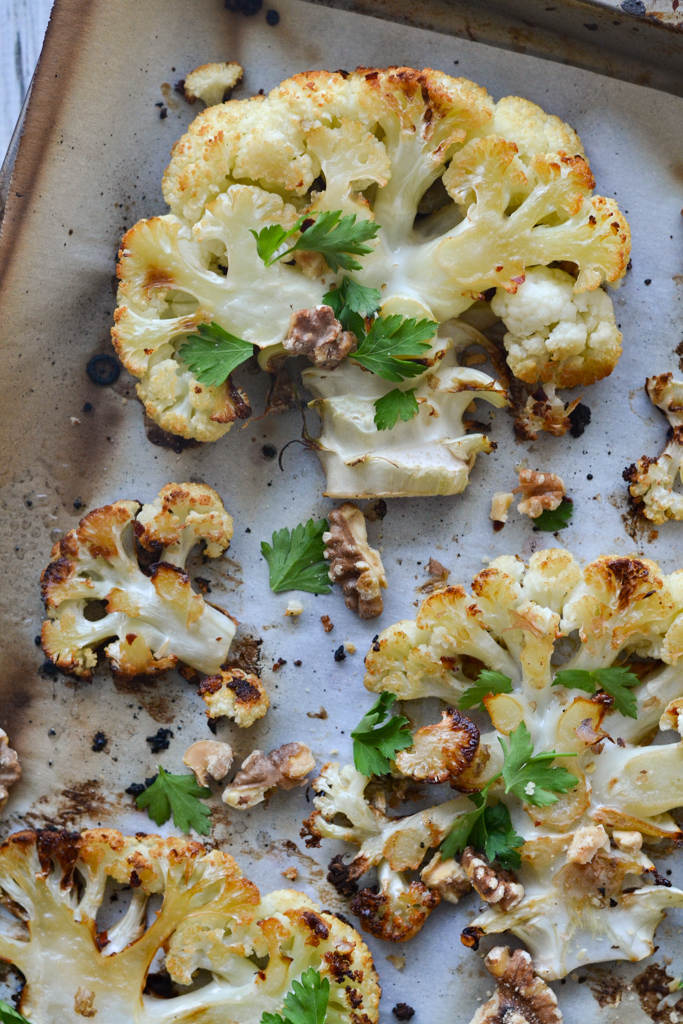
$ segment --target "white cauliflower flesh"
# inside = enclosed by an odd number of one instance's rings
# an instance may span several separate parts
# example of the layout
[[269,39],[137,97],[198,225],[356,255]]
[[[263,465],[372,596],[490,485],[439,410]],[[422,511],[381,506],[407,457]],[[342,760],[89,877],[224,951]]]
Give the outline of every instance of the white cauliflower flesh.
[[191,102],[200,99],[207,107],[222,103],[226,96],[243,78],[244,70],[238,62],[216,62],[202,65],[188,74],[183,83],[183,90],[186,98]]
[[[311,967],[329,979],[331,988],[326,1020],[331,1024],[377,1024],[379,988],[369,952],[353,929],[319,908],[299,892],[283,890],[261,896],[229,855],[217,850],[208,851],[198,842],[152,835],[127,837],[113,830],[92,830],[79,834],[59,832],[19,832],[0,847],[0,891],[8,913],[0,935],[0,957],[20,969],[26,980],[19,1008],[34,1024],[60,1024],[93,1015],[103,1024],[169,1022],[175,1024],[218,1019],[241,1024],[259,1024],[264,1013],[278,1013],[293,982]],[[102,932],[99,925],[106,885],[124,886],[131,900],[122,918]],[[164,1001],[144,993],[148,973],[158,955],[175,993]],[[156,913],[148,907],[151,896],[164,899]]]
[[[153,503],[142,506],[137,501],[119,501],[92,511],[52,549],[52,561],[41,575],[42,594],[49,617],[42,627],[41,638],[45,655],[64,672],[89,679],[97,660],[97,647],[108,640],[105,652],[115,672],[124,676],[161,673],[180,661],[202,673],[217,673],[226,659],[236,627],[229,615],[206,603],[201,594],[195,592],[183,565],[192,547],[204,540],[208,556],[217,557],[229,546],[233,523],[218,494],[205,484],[168,484]],[[152,563],[144,572],[140,560],[144,554]]]
[[576,293],[574,277],[562,269],[539,266],[528,271],[524,280],[514,293],[499,287],[491,301],[491,308],[503,321],[507,329],[504,339],[508,363],[515,376],[530,384],[549,383],[559,387],[589,385],[609,375],[614,368],[621,353],[621,334],[617,328],[611,299],[602,288]]
[[665,414],[670,426],[665,448],[657,458],[642,457],[624,471],[624,478],[629,484],[629,492],[636,508],[648,519],[658,525],[665,523],[668,519],[683,520],[683,495],[673,490],[680,477],[683,461],[683,381],[676,381],[671,373],[667,373],[648,378],[645,385],[647,393],[653,404]]
[[[667,907],[683,906],[683,893],[662,880],[640,846],[666,838],[680,844],[683,835],[670,812],[683,805],[683,743],[677,735],[668,742],[651,742],[658,727],[666,733],[683,730],[683,571],[665,575],[648,559],[603,556],[582,569],[568,550],[552,549],[533,554],[527,566],[518,557],[500,556],[474,578],[471,594],[461,586],[450,586],[426,598],[415,619],[397,623],[379,635],[366,659],[366,686],[374,692],[390,691],[403,700],[437,696],[455,706],[485,669],[506,677],[498,691],[486,693],[487,676],[481,676],[479,698],[491,720],[492,730],[480,732],[460,711],[444,711],[442,723],[422,727],[413,734],[414,747],[396,753],[393,774],[434,783],[444,782],[466,794],[489,787],[492,798],[510,814],[521,865],[512,873],[489,865],[481,850],[464,849],[461,865],[490,906],[463,932],[463,942],[474,946],[483,934],[510,931],[526,943],[543,978],[560,978],[577,966],[608,960],[638,960],[652,953],[654,932]],[[375,901],[389,890],[384,871],[420,873],[420,880],[440,895],[447,876],[456,883],[454,903],[462,894],[454,865],[436,872],[435,851],[455,823],[476,807],[465,795],[406,816],[387,817],[388,781],[372,782],[351,768],[331,765],[316,782],[315,814],[304,824],[311,841],[334,838],[360,847],[349,864],[336,856],[328,877],[347,893],[370,867],[380,869],[380,893],[369,890]],[[535,781],[517,795],[498,777],[504,764],[501,743],[524,724],[535,752],[556,751],[571,756],[562,762],[575,779],[553,802],[534,805]],[[514,894],[514,900],[487,899],[488,890]],[[490,883],[486,891],[470,869],[473,863]],[[359,892],[352,904],[360,915],[367,899]],[[410,875],[395,883],[410,886]]]
[[[259,348],[283,354],[292,313],[319,308],[328,289],[340,283],[342,271],[332,272],[321,253],[300,251],[268,266],[259,258],[253,233],[273,224],[288,229],[302,216],[336,212],[374,223],[378,230],[353,280],[381,293],[381,314],[430,319],[441,325],[462,313],[492,287],[514,295],[537,268],[564,261],[577,267],[569,286],[596,348],[608,344],[594,322],[609,301],[599,286],[623,277],[631,249],[628,225],[612,200],[593,195],[594,181],[574,130],[528,101],[510,96],[495,103],[481,86],[434,71],[396,68],[349,73],[306,72],[284,82],[265,97],[230,101],[202,112],[176,146],[162,185],[171,213],[139,222],[124,236],[119,265],[120,286],[112,340],[125,367],[139,379],[138,391],[148,414],[167,430],[204,441],[224,435],[236,418],[249,415],[248,399],[228,381],[218,387],[199,383],[178,353],[187,338],[210,322]],[[324,417],[320,453],[329,476],[328,493],[342,498],[374,494],[453,494],[464,488],[474,455],[489,444],[481,435],[464,436],[458,389],[430,388],[428,374],[419,380],[420,415],[381,434],[373,425],[373,401],[392,389],[380,377],[360,383],[362,371],[345,359],[335,371],[304,374]],[[438,412],[428,411],[433,398],[439,398]],[[368,481],[371,472],[379,477],[377,489]],[[491,382],[479,375],[484,391]]]

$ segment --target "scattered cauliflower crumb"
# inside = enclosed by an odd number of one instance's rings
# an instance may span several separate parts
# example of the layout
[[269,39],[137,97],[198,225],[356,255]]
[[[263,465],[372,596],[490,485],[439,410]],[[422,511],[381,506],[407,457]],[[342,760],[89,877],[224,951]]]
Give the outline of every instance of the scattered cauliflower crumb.
[[522,468],[518,473],[519,479],[519,486],[514,489],[513,493],[522,495],[522,499],[517,506],[518,511],[535,519],[545,510],[554,510],[560,505],[566,493],[565,485],[560,477],[552,473],[544,473]]
[[208,107],[212,107],[223,102],[227,94],[243,79],[244,69],[238,62],[221,63],[217,62],[201,65],[186,76],[183,85],[183,89],[186,99],[192,103],[198,98]]
[[502,529],[503,525],[507,522],[509,509],[514,499],[513,492],[495,492],[492,497],[491,504],[491,509],[489,517],[493,522],[495,528]]
[[285,616],[292,617],[298,617],[303,613],[304,609],[302,602],[296,599],[290,599],[288,602],[285,612]]
[[345,648],[348,654],[355,654],[357,649],[354,643],[349,641],[345,643]]
[[95,994],[90,990],[82,986],[77,989],[74,999],[74,1011],[81,1016],[88,1018],[93,1017],[97,1014],[97,1010],[94,1005]]
[[296,881],[298,877],[298,869],[294,866],[289,866],[280,873],[286,878],[291,881]]

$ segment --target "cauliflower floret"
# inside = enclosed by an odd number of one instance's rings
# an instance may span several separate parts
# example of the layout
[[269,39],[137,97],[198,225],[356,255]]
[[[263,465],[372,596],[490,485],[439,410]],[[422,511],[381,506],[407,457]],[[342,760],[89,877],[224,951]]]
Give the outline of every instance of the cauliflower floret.
[[[321,910],[304,895],[283,889],[261,897],[257,888],[242,876],[232,857],[218,850],[207,851],[199,842],[151,835],[127,837],[116,831],[100,829],[79,834],[53,831],[16,833],[0,849],[0,890],[18,925],[0,930],[0,957],[20,969],[26,980],[18,1008],[35,1024],[74,1020],[74,1012],[113,1024],[155,1021],[166,1022],[215,1017],[240,1024],[257,1024],[264,1014],[279,1012],[293,981],[312,966],[331,982],[327,1018],[330,1024],[377,1024],[379,988],[369,952],[354,929]],[[157,954],[171,981],[183,986],[191,986],[199,970],[210,973],[210,981],[149,1007],[144,991],[150,965]],[[128,888],[131,897],[128,909],[116,924],[98,934],[98,919],[108,878]],[[152,912],[147,902],[156,895],[164,899]]]
[[674,487],[681,474],[683,463],[683,382],[675,380],[670,372],[646,379],[646,391],[654,405],[664,413],[670,425],[667,443],[662,453],[656,458],[644,456],[625,470],[623,474],[625,480],[630,484],[629,491],[634,504],[640,513],[655,524],[664,524],[668,519],[683,520],[683,495],[674,491]]
[[[108,640],[104,650],[116,673],[123,676],[156,675],[180,662],[201,673],[220,673],[235,632],[235,624],[227,612],[206,603],[193,589],[183,564],[193,547],[203,540],[208,556],[217,557],[228,547],[232,536],[232,521],[217,493],[204,484],[167,484],[153,503],[143,506],[134,501],[121,501],[89,512],[75,529],[53,547],[52,560],[41,576],[42,594],[49,617],[42,625],[41,639],[45,655],[64,672],[89,679],[98,660],[97,647]],[[257,701],[262,715],[268,703],[261,686]],[[219,711],[240,719],[233,695],[233,706]],[[144,551],[146,568],[144,572],[139,561]]]
[[509,365],[515,376],[530,384],[541,382],[566,387],[591,384],[611,373],[621,353],[621,335],[617,328],[611,300],[602,288],[576,293],[575,279],[564,270],[540,266],[529,269],[515,292],[499,288],[491,301],[491,309],[503,320],[507,330],[504,339]]
[[439,905],[441,898],[437,890],[428,888],[422,881],[407,882],[401,873],[392,870],[384,860],[378,870],[379,887],[362,889],[351,900],[352,911],[358,915],[362,928],[379,938],[396,942],[406,941],[414,936],[422,927],[426,919],[435,907]]
[[244,69],[238,62],[225,62],[223,63],[210,63],[199,66],[187,75],[183,83],[183,89],[186,99],[192,103],[198,98],[208,107],[222,103],[226,96],[243,79]]
[[[319,252],[296,252],[288,265],[260,261],[251,232],[275,223],[289,229],[300,215],[339,211],[376,224],[377,234],[354,279],[382,293],[382,312],[445,322],[463,312],[493,286],[515,295],[524,279],[554,262],[571,262],[578,268],[576,281],[570,277],[568,303],[586,325],[580,348],[609,349],[608,299],[598,285],[623,277],[630,250],[629,228],[613,200],[591,195],[595,184],[574,130],[528,101],[510,96],[496,104],[479,85],[427,69],[362,69],[352,73],[306,72],[282,83],[266,97],[227,102],[204,111],[176,145],[162,187],[172,214],[138,223],[126,236],[121,252],[119,306],[112,338],[124,365],[141,380],[137,388],[150,416],[172,431],[203,440],[216,439],[248,405],[246,397],[230,404],[229,382],[217,389],[200,386],[178,355],[181,343],[203,323],[212,322],[261,348],[282,352],[291,316],[320,307],[330,286],[340,282]],[[483,435],[464,436],[460,388],[444,386],[435,397],[426,377],[419,384],[420,415],[381,434],[374,426],[373,403],[392,389],[379,379],[345,361],[335,370],[305,373],[324,421],[318,444],[331,496],[455,494],[464,488],[476,453],[492,447]],[[448,198],[430,213],[424,213],[424,197],[440,178]],[[557,355],[570,344],[558,327],[553,343]],[[353,340],[345,332],[341,355],[353,350]],[[614,365],[619,343],[614,341],[609,352]]]
[[557,394],[554,385],[548,384],[544,387],[540,387],[527,397],[526,403],[514,420],[515,433],[520,440],[537,441],[539,431],[547,432],[554,436],[563,436],[572,426],[570,415],[580,403],[580,397],[565,404]]
[[395,765],[402,774],[427,783],[440,783],[456,780],[473,762],[479,749],[479,731],[472,721],[456,709],[449,708],[442,712],[442,721],[422,727],[413,734],[413,746],[396,753]]

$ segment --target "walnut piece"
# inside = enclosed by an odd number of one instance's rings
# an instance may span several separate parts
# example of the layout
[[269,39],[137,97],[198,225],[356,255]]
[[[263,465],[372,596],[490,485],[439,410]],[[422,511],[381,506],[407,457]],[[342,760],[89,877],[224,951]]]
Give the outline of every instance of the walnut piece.
[[223,792],[223,802],[236,809],[248,809],[263,801],[269,791],[278,788],[286,790],[306,784],[306,776],[315,768],[315,761],[309,748],[304,744],[297,742],[290,742],[266,754],[258,750],[253,751],[246,759],[232,782]]
[[560,504],[566,493],[565,485],[560,477],[552,473],[543,473],[522,468],[519,472],[519,486],[515,488],[513,493],[522,493],[522,499],[517,507],[518,511],[535,519],[545,510],[555,510]]
[[609,836],[602,825],[586,826],[580,828],[574,833],[566,855],[568,862],[584,865],[590,863],[599,851],[603,850],[608,852],[610,848]]
[[204,787],[208,785],[209,779],[219,781],[227,775],[233,760],[233,752],[229,744],[223,742],[210,740],[202,740],[191,745],[184,754],[183,761],[194,773],[199,785]]
[[381,589],[388,586],[380,554],[369,546],[364,515],[359,508],[351,503],[346,503],[329,513],[330,530],[322,535],[326,546],[324,556],[330,563],[329,576],[332,582],[342,584],[346,605],[364,619],[374,618],[381,614],[383,607]]
[[641,850],[643,842],[643,835],[638,831],[629,831],[613,830],[613,839],[619,850],[625,853],[635,855]]
[[513,492],[495,492],[492,497],[491,505],[490,518],[494,524],[494,528],[502,529],[508,518],[508,511],[514,499]]
[[451,570],[442,565],[437,559],[430,557],[426,570],[429,577],[428,581],[418,587],[417,591],[421,593],[432,593],[439,589],[443,588],[447,585]]
[[471,1024],[562,1024],[563,1017],[557,1003],[557,997],[547,984],[534,973],[530,955],[524,950],[515,950],[513,954],[508,947],[493,947],[485,958],[485,965],[497,984],[497,990],[491,998],[479,1008],[472,1019]]
[[241,65],[236,62],[222,63],[217,62],[202,65],[187,75],[183,83],[183,90],[185,97],[190,103],[194,103],[196,99],[202,100],[207,107],[222,103],[227,95],[242,79],[244,71]]
[[93,1005],[95,996],[93,991],[82,986],[77,989],[74,999],[74,1009],[76,1013],[84,1017],[90,1018],[95,1016],[97,1012]]
[[443,861],[440,853],[437,852],[422,870],[419,877],[429,888],[437,891],[443,899],[452,904],[458,903],[461,897],[471,891],[472,886],[462,866],[453,857]]
[[484,857],[476,852],[472,847],[466,847],[461,857],[461,865],[475,890],[486,903],[499,906],[502,911],[507,912],[519,904],[524,896],[524,887],[516,881],[512,872],[502,869],[494,869]]
[[545,431],[554,436],[563,436],[572,426],[570,415],[580,402],[582,396],[572,401],[565,406],[561,399],[556,395],[554,385],[547,384],[538,389],[528,396],[525,406],[515,420],[514,426],[517,437],[522,440],[537,441],[539,431]]
[[472,721],[455,708],[449,708],[442,712],[442,721],[418,729],[413,736],[413,746],[396,753],[395,763],[401,773],[416,780],[431,783],[441,783],[452,781],[469,767],[476,755],[479,745],[480,732]]
[[0,811],[5,807],[9,794],[9,789],[21,776],[22,772],[17,752],[9,746],[9,739],[4,730],[0,729]]
[[292,355],[305,355],[317,368],[329,370],[335,369],[348,354],[357,347],[357,339],[353,333],[343,331],[342,325],[335,317],[333,309],[325,304],[308,309],[302,309],[292,313],[287,336],[283,343],[285,350]]

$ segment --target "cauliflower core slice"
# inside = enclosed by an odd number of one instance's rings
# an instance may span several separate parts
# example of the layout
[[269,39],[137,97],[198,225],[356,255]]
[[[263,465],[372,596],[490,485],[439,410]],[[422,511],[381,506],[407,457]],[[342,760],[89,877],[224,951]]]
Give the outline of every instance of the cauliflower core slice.
[[[75,1020],[74,1014],[93,1016],[104,1024],[168,1022],[184,1024],[201,1019],[257,1024],[265,1013],[279,1013],[292,982],[311,966],[331,981],[327,1018],[330,1024],[377,1024],[379,988],[369,952],[354,930],[298,892],[283,890],[261,896],[229,855],[186,839],[139,835],[134,838],[109,829],[78,833],[52,832],[18,832],[0,847],[0,890],[8,910],[18,919],[14,928],[4,924],[0,934],[0,956],[22,972],[26,980],[19,1009],[35,1024]],[[116,924],[101,932],[97,921],[108,880],[129,888],[129,908]],[[176,994],[162,1001],[143,994],[148,974],[159,956]],[[164,898],[156,913],[147,907],[151,896]]]
[[[425,598],[415,618],[384,629],[366,657],[366,687],[375,692],[393,692],[402,700],[437,696],[454,706],[484,668],[508,676],[512,692],[483,695],[492,728],[479,731],[459,712],[444,711],[442,722],[415,730],[413,747],[396,754],[392,780],[370,780],[350,766],[326,765],[315,783],[314,813],[303,825],[311,846],[327,838],[352,843],[358,850],[350,860],[334,857],[328,878],[345,894],[353,895],[363,874],[377,867],[381,888],[353,901],[367,928],[369,907],[375,907],[371,930],[388,918],[391,883],[405,898],[416,878],[446,900],[456,902],[466,890],[461,874],[490,905],[463,933],[463,942],[474,946],[482,935],[510,931],[529,947],[537,971],[546,979],[560,978],[577,966],[609,960],[639,960],[652,953],[654,933],[667,908],[683,906],[683,891],[665,884],[640,846],[665,839],[682,844],[683,834],[670,813],[683,805],[683,741],[652,742],[658,726],[665,733],[683,728],[683,571],[665,574],[649,559],[604,556],[582,568],[567,550],[551,549],[534,553],[527,566],[518,556],[500,556],[474,577],[471,590],[451,585]],[[442,866],[438,849],[445,836],[475,805],[464,795],[416,812],[388,814],[392,792],[402,778],[448,783],[465,794],[479,791],[492,780],[490,807],[509,812],[514,831],[521,839],[520,866],[510,875],[475,846]],[[573,755],[567,766],[578,782],[549,806],[534,807],[493,780],[504,764],[500,742],[524,722],[536,753],[553,750]],[[636,718],[620,712],[616,697],[567,687],[558,672],[602,669],[626,665],[641,681],[627,690],[634,696]],[[411,925],[411,935],[425,918],[426,895],[413,889]]]
[[504,340],[509,365],[515,376],[530,384],[547,383],[562,387],[589,385],[611,374],[621,353],[621,335],[617,328],[611,299],[602,288],[576,293],[576,281],[564,270],[539,266],[528,271],[516,291],[498,288],[491,302],[492,311],[502,319],[507,329]]
[[683,520],[683,494],[674,492],[674,487],[680,476],[683,463],[683,382],[675,380],[670,372],[660,375],[648,378],[645,385],[647,393],[653,404],[665,414],[670,426],[666,447],[657,459],[644,456],[625,470],[623,476],[629,484],[629,492],[634,503],[643,516],[658,525],[665,523],[668,519]]
[[202,673],[217,673],[226,659],[236,626],[227,613],[206,603],[194,590],[183,566],[190,551],[200,541],[205,542],[207,554],[215,558],[228,547],[232,534],[232,520],[215,491],[206,485],[191,483],[166,485],[152,504],[142,506],[136,501],[122,501],[91,511],[52,551],[53,560],[41,575],[42,592],[49,619],[42,624],[41,639],[45,655],[64,672],[89,679],[97,662],[97,647],[108,640],[105,652],[118,675],[158,674],[181,662]]
[[[609,373],[619,352],[618,336],[610,322],[611,304],[599,284],[618,281],[624,274],[630,251],[629,227],[613,201],[592,194],[595,184],[574,130],[526,100],[511,96],[496,102],[477,84],[428,69],[360,69],[354,73],[305,72],[281,83],[266,97],[230,101],[203,111],[176,145],[163,179],[163,191],[172,213],[137,223],[124,237],[119,262],[120,285],[113,340],[124,365],[140,380],[138,391],[150,416],[168,430],[201,440],[214,440],[249,406],[228,382],[217,389],[200,385],[178,355],[184,339],[209,321],[263,349],[287,342],[290,315],[319,308],[330,285],[338,282],[319,253],[296,252],[291,263],[266,266],[257,254],[253,232],[275,223],[289,229],[300,214],[337,211],[377,222],[379,234],[354,277],[364,286],[382,290],[382,309],[444,322],[459,315],[491,287],[514,299],[551,262],[572,262],[577,268],[576,280],[560,272],[565,305],[585,331],[581,345],[555,327],[551,357],[543,339],[541,365],[556,360],[583,381]],[[346,396],[332,408],[320,440],[331,495],[456,493],[464,487],[474,453],[487,447],[480,435],[466,440],[449,428],[460,413],[458,401],[441,398],[456,411],[434,428],[439,409],[385,433],[403,437],[395,444],[377,440],[369,401],[369,384],[357,391],[353,375],[340,387],[326,385],[315,392],[323,400]],[[333,341],[335,357],[353,347],[349,337]],[[440,180],[442,197],[436,209],[428,200]],[[370,487],[371,472],[379,476],[379,491]],[[374,399],[389,391],[380,379]],[[520,372],[546,380],[535,367]]]

